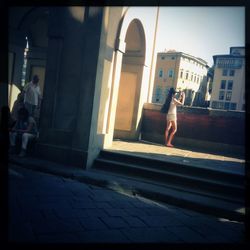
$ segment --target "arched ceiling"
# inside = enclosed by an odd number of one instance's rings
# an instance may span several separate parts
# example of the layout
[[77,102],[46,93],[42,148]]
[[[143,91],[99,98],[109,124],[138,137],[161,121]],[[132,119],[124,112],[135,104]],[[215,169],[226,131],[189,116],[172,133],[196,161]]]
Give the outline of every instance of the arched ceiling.
[[9,29],[15,32],[15,29],[16,30],[26,34],[24,35],[27,36],[31,45],[34,47],[47,47],[48,43],[47,33],[48,25],[48,18],[49,8],[45,7],[11,7],[9,10]]

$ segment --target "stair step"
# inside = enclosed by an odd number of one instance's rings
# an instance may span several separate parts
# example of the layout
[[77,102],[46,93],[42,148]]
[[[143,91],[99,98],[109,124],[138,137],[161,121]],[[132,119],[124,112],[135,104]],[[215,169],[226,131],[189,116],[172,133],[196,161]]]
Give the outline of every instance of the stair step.
[[109,172],[107,175],[107,171],[96,169],[92,169],[91,172],[96,174],[100,173],[103,177],[106,175],[108,180],[107,183],[108,187],[112,189],[118,189],[127,192],[135,194],[157,201],[178,206],[184,208],[193,210],[199,212],[209,214],[223,218],[239,221],[244,221],[245,215],[245,210],[243,205],[228,201],[226,201],[213,197],[208,197],[203,195],[191,193],[183,190],[179,190],[164,186],[155,185],[154,183],[143,182],[143,181],[138,182],[138,178],[128,178],[123,176],[120,179],[119,175]]
[[156,180],[162,183],[172,185],[178,185],[184,188],[191,188],[197,192],[205,191],[210,194],[210,196],[215,194],[230,200],[238,202],[242,202],[244,198],[244,190],[242,186],[237,185],[233,185],[230,183],[223,183],[222,181],[218,181],[210,180],[198,177],[189,176],[182,174],[177,173],[173,173],[169,171],[165,171],[134,165],[135,164],[122,163],[106,159],[98,158],[95,162],[94,167],[99,169],[113,171],[134,176],[141,177],[148,179]]
[[125,153],[119,153],[106,150],[102,150],[100,154],[99,158],[117,161],[120,162],[124,162],[139,165],[137,166],[149,167],[149,168],[172,172],[185,174],[187,175],[200,177],[207,178],[220,181],[222,180],[229,183],[233,183],[242,186],[244,185],[244,175],[239,173],[233,173],[229,171],[225,171],[217,170],[207,167],[203,166],[195,166],[184,163],[179,163],[171,161],[166,162],[166,161],[159,160],[150,158],[142,157]]

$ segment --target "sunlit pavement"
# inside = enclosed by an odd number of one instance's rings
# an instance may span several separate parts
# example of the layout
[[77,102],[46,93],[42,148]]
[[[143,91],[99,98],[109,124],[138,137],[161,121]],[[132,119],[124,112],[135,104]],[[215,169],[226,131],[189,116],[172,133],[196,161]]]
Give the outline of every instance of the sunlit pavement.
[[66,242],[73,243],[183,243],[242,243],[244,240],[244,224],[201,214],[172,206],[164,205],[136,196],[130,196],[106,189],[83,183],[57,176],[36,172],[10,164],[9,173],[9,238],[10,242],[25,242],[62,243]]
[[194,166],[198,166],[236,173],[245,174],[245,160],[243,157],[239,157],[227,156],[219,154],[215,154],[207,152],[198,152],[194,150],[189,149],[175,148],[177,147],[172,148],[157,144],[151,144],[147,142],[129,142],[117,140],[112,142],[112,147],[108,148],[109,151],[118,152],[135,155],[143,157],[148,157],[154,159],[165,161],[170,161],[175,162],[181,164],[185,164]]

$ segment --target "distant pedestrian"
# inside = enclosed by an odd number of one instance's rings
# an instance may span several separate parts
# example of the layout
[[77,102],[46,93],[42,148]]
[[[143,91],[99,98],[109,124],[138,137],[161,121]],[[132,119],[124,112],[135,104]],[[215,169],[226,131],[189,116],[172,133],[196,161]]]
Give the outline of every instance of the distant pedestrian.
[[[175,89],[173,88],[172,87],[169,91],[169,92],[164,105],[165,105],[165,113],[167,114],[166,118],[167,122],[167,124],[165,132],[165,143],[167,147],[173,147],[172,142],[172,141],[177,130],[177,105],[183,105],[185,100],[185,94],[184,92],[180,92],[180,96],[179,99],[176,99],[175,96],[177,93]],[[170,129],[172,129],[171,133],[169,135]]]
[[39,109],[40,101],[41,97],[41,93],[39,85],[38,86],[39,79],[37,75],[34,75],[32,79],[32,81],[25,85],[24,90],[23,88],[24,94],[24,104],[29,113],[32,117],[35,117],[35,113],[36,109]]
[[33,139],[37,137],[37,128],[36,123],[33,117],[29,115],[29,111],[25,108],[21,108],[18,113],[18,118],[15,125],[14,126],[11,130],[10,133],[10,137],[11,153],[15,153],[16,139],[18,136],[21,140],[21,151],[19,155],[20,157],[24,157],[26,154],[27,145],[29,141],[29,140]]

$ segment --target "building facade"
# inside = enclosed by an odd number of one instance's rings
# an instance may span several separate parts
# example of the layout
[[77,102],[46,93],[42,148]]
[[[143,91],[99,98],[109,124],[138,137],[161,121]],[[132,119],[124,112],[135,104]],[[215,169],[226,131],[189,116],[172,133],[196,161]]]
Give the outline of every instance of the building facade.
[[213,109],[231,110],[244,111],[245,109],[245,47],[230,47],[230,54],[226,55],[217,55],[213,56],[214,62],[214,73],[213,84],[210,103],[210,107]]
[[187,54],[186,53],[173,51],[169,50],[171,51],[166,52],[162,52],[157,54],[156,68],[154,82],[154,88],[152,100],[153,103],[162,103],[164,102],[169,89],[172,87],[176,88],[177,90],[181,90],[185,91],[186,95],[185,105],[198,106],[203,106],[205,102],[205,98],[207,90],[207,77],[208,67],[206,61]]

